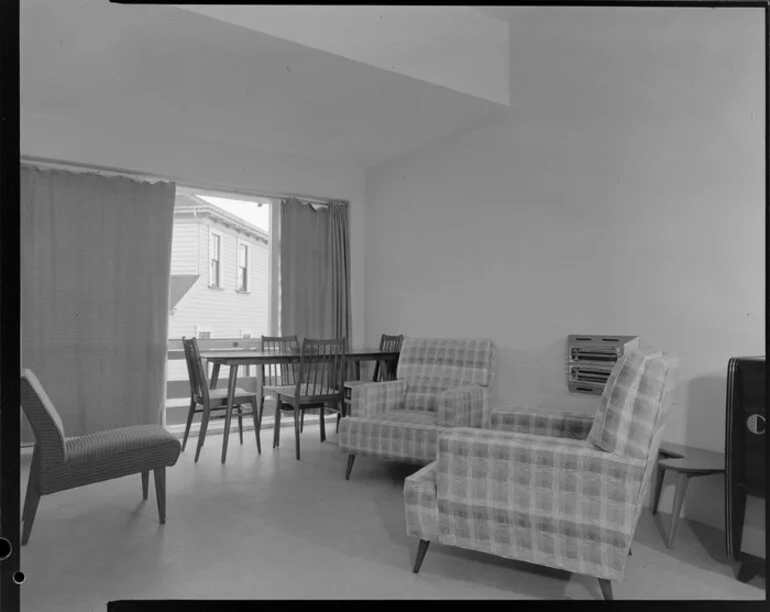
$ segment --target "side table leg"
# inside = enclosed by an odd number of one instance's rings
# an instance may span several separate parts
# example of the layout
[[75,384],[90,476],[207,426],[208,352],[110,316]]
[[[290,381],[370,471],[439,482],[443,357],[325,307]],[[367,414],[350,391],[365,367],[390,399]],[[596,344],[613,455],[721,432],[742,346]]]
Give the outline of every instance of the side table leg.
[[689,479],[689,474],[682,472],[678,472],[677,475],[675,490],[675,496],[672,511],[671,521],[666,544],[670,550],[672,547],[681,513],[682,507],[686,492]]

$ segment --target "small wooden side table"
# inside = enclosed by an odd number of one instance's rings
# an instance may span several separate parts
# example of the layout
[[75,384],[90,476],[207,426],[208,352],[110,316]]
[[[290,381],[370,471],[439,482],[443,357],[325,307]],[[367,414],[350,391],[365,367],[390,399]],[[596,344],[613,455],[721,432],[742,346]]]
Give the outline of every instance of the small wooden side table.
[[666,469],[676,472],[676,479],[674,499],[670,526],[665,539],[667,547],[672,548],[687,488],[690,478],[721,473],[725,473],[725,458],[723,453],[674,444],[661,444],[659,451],[658,469],[653,502],[653,514],[657,513]]

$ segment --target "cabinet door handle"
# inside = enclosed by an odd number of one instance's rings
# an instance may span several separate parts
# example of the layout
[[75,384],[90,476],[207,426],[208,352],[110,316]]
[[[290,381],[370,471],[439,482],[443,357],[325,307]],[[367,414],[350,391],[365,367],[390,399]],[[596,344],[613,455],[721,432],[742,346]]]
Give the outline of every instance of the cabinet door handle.
[[766,420],[764,416],[760,414],[757,413],[750,415],[747,419],[746,425],[750,432],[756,435],[764,435],[766,430]]

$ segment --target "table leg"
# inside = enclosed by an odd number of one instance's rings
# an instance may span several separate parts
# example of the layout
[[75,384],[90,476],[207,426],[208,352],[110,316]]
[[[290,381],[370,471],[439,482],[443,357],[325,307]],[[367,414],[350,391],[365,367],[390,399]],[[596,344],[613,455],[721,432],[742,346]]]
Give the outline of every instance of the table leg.
[[234,364],[230,366],[230,371],[228,387],[227,406],[226,410],[225,427],[222,452],[221,461],[224,464],[226,460],[227,451],[232,415],[232,410],[234,394],[237,378],[238,365]]
[[652,513],[653,515],[657,514],[665,474],[666,469],[658,464],[656,467],[656,477],[653,501],[652,506]]
[[215,389],[217,384],[220,370],[220,364],[216,362],[213,366],[212,372],[210,380],[210,389]]
[[672,510],[672,514],[670,526],[666,544],[669,549],[673,548],[673,543],[685,496],[689,479],[689,474],[682,472],[678,472],[675,487],[675,496]]

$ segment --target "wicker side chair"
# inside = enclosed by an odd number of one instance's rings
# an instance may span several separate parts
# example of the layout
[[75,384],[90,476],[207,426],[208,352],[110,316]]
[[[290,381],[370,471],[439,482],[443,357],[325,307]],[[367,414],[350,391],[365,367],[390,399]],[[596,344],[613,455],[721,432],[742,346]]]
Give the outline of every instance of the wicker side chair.
[[124,427],[67,439],[65,435],[61,419],[38,379],[30,369],[24,369],[21,378],[21,405],[34,431],[35,443],[23,512],[22,544],[27,544],[41,496],[65,490],[134,474],[141,474],[143,498],[148,500],[149,472],[153,471],[160,524],[166,522],[166,468],[175,465],[181,451],[180,442],[161,425],[141,425]]

